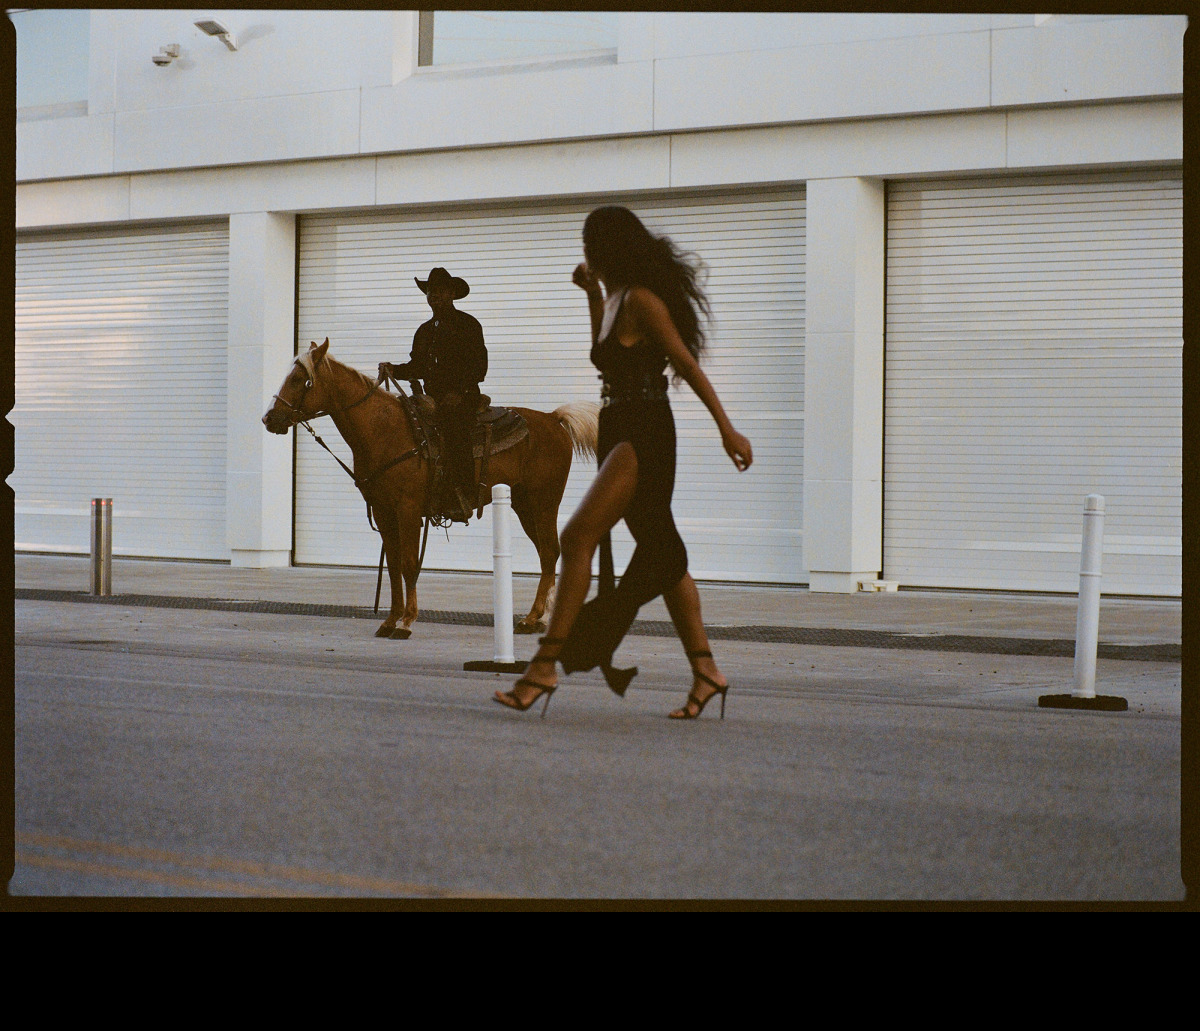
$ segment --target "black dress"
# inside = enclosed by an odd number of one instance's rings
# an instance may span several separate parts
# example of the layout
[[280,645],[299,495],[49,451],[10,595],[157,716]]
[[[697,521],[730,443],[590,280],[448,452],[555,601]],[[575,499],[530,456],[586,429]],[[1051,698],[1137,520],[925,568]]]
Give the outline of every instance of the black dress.
[[670,508],[674,484],[676,457],[675,425],[667,396],[666,357],[644,338],[628,348],[620,343],[614,330],[618,319],[614,318],[612,331],[591,350],[591,360],[601,374],[603,406],[599,418],[598,465],[621,442],[629,441],[638,459],[637,484],[623,517],[637,546],[615,591],[602,593],[582,607],[559,656],[565,672],[589,669],[610,661],[641,606],[678,584],[687,571],[687,551],[676,528]]

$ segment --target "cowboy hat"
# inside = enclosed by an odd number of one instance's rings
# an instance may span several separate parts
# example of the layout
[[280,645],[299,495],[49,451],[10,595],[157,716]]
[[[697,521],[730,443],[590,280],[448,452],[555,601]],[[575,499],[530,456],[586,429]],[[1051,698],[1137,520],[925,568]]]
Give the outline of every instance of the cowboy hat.
[[435,267],[431,271],[427,280],[423,281],[414,277],[414,282],[423,293],[427,293],[430,285],[441,285],[450,286],[454,292],[454,300],[460,299],[468,295],[470,288],[466,281],[458,277],[452,277],[446,269],[441,267]]

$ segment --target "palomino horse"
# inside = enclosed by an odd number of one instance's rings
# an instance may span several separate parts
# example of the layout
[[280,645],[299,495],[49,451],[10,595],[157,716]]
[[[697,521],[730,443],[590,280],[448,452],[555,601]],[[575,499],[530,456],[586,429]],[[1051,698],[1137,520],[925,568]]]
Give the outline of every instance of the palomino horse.
[[[418,614],[416,584],[419,571],[420,534],[430,476],[426,457],[417,447],[410,421],[399,399],[379,387],[376,380],[328,356],[329,339],[296,358],[263,422],[269,432],[285,435],[292,426],[328,414],[353,453],[354,480],[372,511],[382,539],[391,589],[391,608],[375,636],[406,639]],[[517,632],[532,633],[544,630],[543,618],[549,605],[560,551],[556,518],[570,469],[573,451],[595,457],[599,406],[588,401],[562,405],[550,414],[518,407],[528,426],[528,436],[516,445],[489,457],[487,471],[488,487],[505,483],[512,489],[512,507],[539,555],[541,575],[532,609],[517,625]]]

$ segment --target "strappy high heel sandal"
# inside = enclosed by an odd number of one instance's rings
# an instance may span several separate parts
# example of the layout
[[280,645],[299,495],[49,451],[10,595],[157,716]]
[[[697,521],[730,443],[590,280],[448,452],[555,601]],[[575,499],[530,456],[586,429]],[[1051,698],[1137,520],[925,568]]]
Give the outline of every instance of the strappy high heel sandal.
[[[669,714],[669,718],[676,719],[696,719],[701,715],[708,702],[718,694],[721,698],[721,708],[720,717],[723,721],[726,696],[730,684],[719,685],[709,677],[698,670],[693,665],[692,670],[694,676],[713,687],[716,691],[702,700],[695,696],[695,687],[689,692],[684,707]],[[689,659],[706,658],[712,658],[712,653],[708,651],[690,651],[686,653]],[[689,710],[688,705],[696,705],[696,710],[694,714]]]
[[[496,691],[493,700],[502,705],[523,712],[527,710],[544,694],[545,700],[540,718],[544,718],[551,696],[557,688],[557,684],[552,686],[542,684],[523,676],[514,684],[514,688],[522,685],[536,688],[539,693],[523,703],[516,698],[512,691],[504,692]],[[532,661],[557,661],[558,654],[566,640],[562,638],[552,638],[547,636],[539,639],[539,650]],[[541,653],[547,648],[556,648],[554,656],[546,656]]]

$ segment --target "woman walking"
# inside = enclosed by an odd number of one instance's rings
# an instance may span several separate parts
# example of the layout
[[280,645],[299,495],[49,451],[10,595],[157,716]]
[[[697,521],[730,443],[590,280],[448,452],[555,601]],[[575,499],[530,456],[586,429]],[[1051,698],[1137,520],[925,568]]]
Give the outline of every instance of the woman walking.
[[[687,554],[670,511],[675,471],[675,427],[667,395],[667,365],[695,391],[713,416],[727,453],[741,472],[753,462],[750,442],[734,429],[698,360],[706,342],[700,316],[710,314],[707,299],[698,279],[699,263],[687,259],[667,237],[654,237],[629,209],[610,205],[594,210],[583,228],[584,262],[574,270],[573,281],[587,293],[592,329],[591,359],[603,381],[598,452],[600,467],[595,480],[561,535],[562,571],[549,629],[525,674],[509,692],[496,692],[495,701],[523,712],[544,695],[543,716],[557,684],[556,661],[567,673],[601,666],[610,687],[620,696],[636,670],[613,670],[610,659],[642,605],[662,594],[692,667],[693,685],[683,706],[668,715],[677,719],[698,718],[710,699],[720,694],[722,719],[728,682],[715,664],[703,625],[698,592],[687,566]],[[637,545],[618,587],[584,604],[590,583],[592,559],[599,541],[623,517]]]

